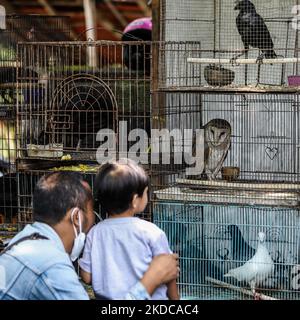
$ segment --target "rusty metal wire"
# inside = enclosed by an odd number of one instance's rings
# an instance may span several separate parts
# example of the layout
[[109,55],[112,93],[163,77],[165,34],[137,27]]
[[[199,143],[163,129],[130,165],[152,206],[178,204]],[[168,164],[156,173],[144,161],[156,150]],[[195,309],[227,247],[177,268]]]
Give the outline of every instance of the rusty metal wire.
[[20,140],[19,159],[34,158],[43,159],[43,155],[33,155],[27,147],[34,145],[47,145],[51,154],[51,148],[55,145],[61,148],[59,153],[53,153],[53,158],[58,158],[63,154],[70,154],[72,159],[83,160],[96,160],[96,151],[100,144],[96,139],[99,129],[110,129],[117,133],[119,121],[127,121],[128,131],[137,128],[150,130],[150,79],[151,43],[138,41],[124,42],[100,41],[96,42],[23,43],[18,45],[18,54],[21,58],[21,65],[32,71],[28,74],[21,71],[18,75],[18,83],[21,87],[26,79],[26,93],[23,100],[18,101],[18,136]]
[[[68,40],[70,31],[69,25],[67,17],[55,17],[32,15],[8,15],[6,18],[6,29],[0,30],[0,238],[10,237],[16,230],[16,225],[18,221],[17,181],[16,174],[16,147],[17,143],[16,138],[16,117],[17,99],[23,100],[25,92],[21,89],[17,87],[17,66],[19,66],[17,56],[17,41],[28,41],[26,42],[39,41]],[[28,70],[22,70],[23,74],[32,75]],[[26,85],[26,78],[22,85]]]

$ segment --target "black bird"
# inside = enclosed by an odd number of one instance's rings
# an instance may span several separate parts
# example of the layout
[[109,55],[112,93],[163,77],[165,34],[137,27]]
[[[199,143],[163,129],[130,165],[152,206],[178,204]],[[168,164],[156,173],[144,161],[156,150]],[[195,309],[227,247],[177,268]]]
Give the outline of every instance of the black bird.
[[[257,13],[254,5],[248,0],[242,0],[237,2],[237,4],[234,9],[240,11],[236,19],[236,24],[238,31],[241,36],[246,52],[248,52],[250,46],[260,49],[262,53],[257,60],[259,63],[264,58],[269,59],[273,59],[278,58],[274,50],[274,45],[269,31],[262,17]],[[236,60],[236,59],[245,53],[242,53],[233,58],[232,60]]]
[[256,251],[256,250],[249,245],[245,240],[243,237],[241,232],[237,225],[229,225],[228,228],[228,232],[231,236],[232,241],[231,244],[231,251],[233,259],[234,260],[241,263],[242,264],[244,263],[253,257]]
[[184,282],[191,282],[197,284],[206,282],[206,277],[209,277],[223,281],[224,269],[224,265],[222,260],[212,260],[208,258],[203,250],[199,249],[199,247],[192,242],[194,241],[186,241],[182,251],[177,253],[179,254],[180,258],[181,280]]

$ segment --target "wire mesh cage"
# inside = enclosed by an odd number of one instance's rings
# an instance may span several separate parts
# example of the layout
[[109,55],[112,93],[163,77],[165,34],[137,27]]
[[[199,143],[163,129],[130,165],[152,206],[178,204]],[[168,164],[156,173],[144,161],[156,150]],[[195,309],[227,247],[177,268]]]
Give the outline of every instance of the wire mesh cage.
[[[236,206],[222,206],[194,204],[164,201],[153,202],[153,221],[165,231],[173,251],[179,254],[181,273],[178,285],[183,299],[223,300],[259,299],[271,300],[275,299],[286,300],[299,300],[300,293],[298,281],[299,273],[299,211],[292,209],[268,208]],[[262,251],[266,256],[261,261],[256,258],[256,268],[257,274],[253,276],[253,270],[248,262],[254,255],[258,256]]]
[[69,17],[61,17],[57,16],[53,17],[36,15],[6,15],[4,24],[5,28],[0,30],[0,107],[1,117],[11,118],[16,113],[17,93],[16,83],[17,57],[17,43],[20,41],[32,42],[33,41],[49,41],[68,40],[70,32],[69,21]]
[[[158,129],[151,146],[157,154],[151,165],[151,178],[153,193],[152,213],[153,221],[165,231],[174,251],[180,253],[182,273],[179,284],[183,297],[214,300],[221,299],[299,299],[299,288],[293,284],[297,281],[299,257],[299,181],[299,114],[297,93],[231,93],[176,89],[175,91],[159,90],[153,93],[153,100],[160,102],[153,110],[153,128]],[[251,276],[253,268],[268,273],[268,278],[262,280],[244,277],[243,269]],[[288,251],[292,256],[282,258]],[[257,252],[265,251],[262,258]],[[238,257],[234,251],[240,252]],[[255,293],[258,287],[259,295]]]
[[17,224],[17,203],[16,172],[15,165],[16,151],[15,128],[15,121],[0,117],[0,238],[5,235],[5,230],[10,234],[10,230],[14,227],[10,224]]
[[136,128],[140,128],[150,132],[150,82],[151,43],[139,41],[123,42],[100,41],[96,42],[67,42],[18,44],[18,54],[22,60],[22,65],[32,70],[30,77],[21,70],[18,75],[18,85],[26,78],[32,89],[25,95],[23,100],[18,100],[18,137],[20,141],[18,159],[59,159],[63,155],[69,154],[75,160],[96,161],[96,152],[101,144],[97,137],[97,133],[102,129],[107,130],[113,135],[119,133],[119,125],[121,121],[126,122],[126,133]]
[[[294,0],[276,1],[242,0],[238,1],[232,0],[206,0],[202,1],[192,0],[183,1],[177,0],[162,0],[160,7],[161,40],[165,41],[160,48],[160,57],[161,65],[159,78],[161,87],[167,88],[186,87],[206,87],[202,90],[215,89],[219,87],[227,88],[260,87],[265,90],[277,88],[282,90],[291,86],[297,85],[299,59],[298,29],[298,3]],[[198,45],[190,45],[195,41]]]
[[0,174],[1,175],[0,180],[0,248],[2,243],[9,240],[17,231],[17,226],[18,220],[17,216],[18,212],[17,191],[17,181],[15,172],[7,171],[2,174],[2,170]]
[[[44,176],[53,172],[64,171],[72,171],[72,168],[64,167],[60,168],[55,168],[47,170],[35,170],[24,172],[18,172],[17,176],[18,190],[18,226],[20,230],[26,225],[33,222],[32,211],[32,199],[35,187],[40,178]],[[94,190],[94,179],[97,168],[96,166],[84,166],[82,165],[74,170],[83,170],[81,173],[85,181],[87,181],[91,187],[92,191]],[[95,208],[96,213],[101,213],[101,209],[100,211],[99,208]],[[84,172],[84,170],[89,170],[88,172]]]
[[[225,94],[193,92],[157,92],[154,94],[161,103],[153,112],[155,112],[153,126],[159,130],[161,140],[160,149],[166,159],[160,159],[161,166],[152,165],[153,171],[175,176],[184,179],[189,177],[187,167],[195,167],[199,161],[199,172],[194,174],[195,179],[204,178],[209,181],[221,180],[226,181],[231,179],[246,182],[295,183],[299,182],[300,177],[299,158],[299,99],[298,94],[256,94],[252,93],[242,94]],[[193,165],[189,162],[188,154],[193,161]],[[199,138],[195,137],[198,130]],[[166,183],[173,182],[168,179]],[[169,131],[165,134],[164,129]]]
[[[298,275],[299,253],[299,120],[298,97],[299,84],[298,1],[219,0],[209,1],[188,0],[184,1],[160,0],[160,40],[158,51],[158,83],[153,93],[153,129],[158,129],[151,141],[152,156],[151,171],[153,195],[152,211],[153,219],[166,233],[174,251],[179,253],[182,272],[179,285],[184,298],[213,299],[299,299]],[[252,276],[254,268],[259,275]]]
[[2,18],[2,26],[0,32],[0,239],[10,238],[17,230],[16,226],[18,221],[17,217],[18,213],[17,188],[16,165],[16,119],[17,99],[22,101],[29,87],[26,76],[22,81],[22,86],[17,87],[17,67],[21,68],[24,75],[31,76],[30,71],[19,64],[17,57],[17,41],[38,41],[69,40],[70,29],[68,17],[54,17],[34,15],[8,15]]
[[[18,193],[18,226],[20,230],[26,225],[33,222],[32,211],[32,199],[35,187],[40,178],[45,175],[50,174],[54,172],[76,172],[81,174],[83,178],[90,186],[95,199],[94,206],[94,210],[100,218],[104,219],[107,217],[107,213],[103,210],[97,200],[95,181],[96,174],[100,165],[86,165],[82,164],[78,166],[66,166],[51,168],[53,169],[43,170],[19,171],[17,175]],[[142,214],[138,215],[142,218],[146,220],[151,220],[150,209],[149,205]],[[96,221],[100,221],[97,218]]]

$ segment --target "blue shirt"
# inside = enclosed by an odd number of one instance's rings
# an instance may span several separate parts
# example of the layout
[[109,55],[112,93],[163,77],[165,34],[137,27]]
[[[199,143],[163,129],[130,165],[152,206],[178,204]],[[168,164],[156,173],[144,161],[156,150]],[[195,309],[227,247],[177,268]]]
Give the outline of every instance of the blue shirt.
[[[45,236],[50,240],[27,240],[18,244],[4,254],[0,256],[0,300],[89,300],[88,295],[80,282],[69,256],[66,252],[62,242],[55,230],[48,225],[43,223],[35,222],[34,224],[28,225],[18,234],[12,239],[11,244],[19,239],[35,233]],[[138,282],[123,299],[149,299],[149,296],[142,284]]]
[[[95,225],[88,234],[83,256],[79,261],[80,267],[85,271],[92,274],[92,283],[94,291],[97,295],[106,297],[110,299],[121,299],[136,282],[141,278],[148,268],[154,256],[171,253],[166,235],[163,231],[154,224],[144,220],[134,217],[125,217],[121,218],[109,218]],[[167,285],[162,285],[156,289],[151,298],[155,300],[163,300],[168,299],[167,294]]]

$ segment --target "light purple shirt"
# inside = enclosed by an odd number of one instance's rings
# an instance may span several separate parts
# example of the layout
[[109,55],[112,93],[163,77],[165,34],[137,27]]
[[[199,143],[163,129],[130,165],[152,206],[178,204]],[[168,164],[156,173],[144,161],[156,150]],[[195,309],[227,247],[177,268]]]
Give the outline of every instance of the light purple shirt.
[[[88,234],[83,256],[79,262],[80,266],[83,270],[92,274],[92,285],[96,294],[111,299],[122,299],[128,292],[142,277],[148,268],[154,256],[161,254],[167,254],[172,253],[169,247],[168,241],[165,233],[154,224],[135,217],[129,217],[125,218],[110,218],[103,221],[94,226]],[[152,294],[152,299],[160,300],[167,299],[167,285],[162,285]]]

